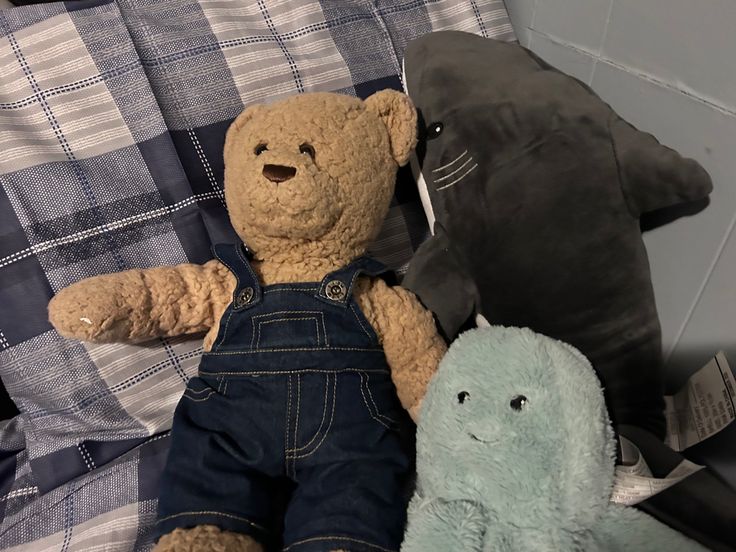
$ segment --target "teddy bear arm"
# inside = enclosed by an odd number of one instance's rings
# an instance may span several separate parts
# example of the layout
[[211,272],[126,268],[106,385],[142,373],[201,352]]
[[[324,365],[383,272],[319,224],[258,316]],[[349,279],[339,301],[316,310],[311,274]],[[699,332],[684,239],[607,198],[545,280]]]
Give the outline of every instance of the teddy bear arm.
[[236,285],[235,277],[219,260],[211,260],[203,265],[185,264],[165,268],[173,269],[173,273],[163,270],[160,275],[152,271],[146,281],[154,299],[151,314],[156,323],[156,336],[172,336],[196,333],[208,330],[217,323],[222,312],[230,302]]
[[383,280],[359,281],[356,298],[363,312],[381,341],[401,403],[416,421],[419,407],[429,381],[436,371],[439,363],[446,351],[446,344],[437,331],[432,314],[424,308],[414,294],[399,286],[389,287]]
[[87,278],[60,291],[49,303],[49,319],[58,332],[66,337],[96,342],[135,342],[159,336],[172,336],[203,331],[211,327],[222,304],[227,304],[235,284],[234,279],[220,261],[211,261],[203,265],[187,264],[146,269],[137,269]]

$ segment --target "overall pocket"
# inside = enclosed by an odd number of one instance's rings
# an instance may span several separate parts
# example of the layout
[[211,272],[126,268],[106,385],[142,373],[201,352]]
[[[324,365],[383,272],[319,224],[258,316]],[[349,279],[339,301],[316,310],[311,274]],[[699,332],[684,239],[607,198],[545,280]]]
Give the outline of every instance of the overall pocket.
[[323,313],[318,311],[283,311],[253,316],[252,321],[251,350],[290,348],[298,347],[309,348],[321,348],[328,345],[324,317]]
[[389,374],[358,371],[356,375],[359,379],[360,396],[367,412],[372,419],[389,429],[396,429],[399,424],[398,420],[401,410],[401,406],[397,396],[395,388]]
[[[209,400],[220,392],[227,383],[222,377],[214,382],[210,382],[206,381],[200,377],[191,377],[189,381],[182,397],[182,400],[186,399],[195,402],[204,402]],[[213,383],[217,384],[213,387]]]

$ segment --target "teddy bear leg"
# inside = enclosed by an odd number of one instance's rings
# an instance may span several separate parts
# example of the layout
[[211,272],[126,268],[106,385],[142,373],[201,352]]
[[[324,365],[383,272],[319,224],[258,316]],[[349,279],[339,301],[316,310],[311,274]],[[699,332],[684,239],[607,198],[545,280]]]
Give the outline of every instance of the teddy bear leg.
[[222,530],[212,525],[201,525],[186,529],[179,528],[161,537],[155,547],[153,552],[263,552],[262,546],[254,539],[248,535]]

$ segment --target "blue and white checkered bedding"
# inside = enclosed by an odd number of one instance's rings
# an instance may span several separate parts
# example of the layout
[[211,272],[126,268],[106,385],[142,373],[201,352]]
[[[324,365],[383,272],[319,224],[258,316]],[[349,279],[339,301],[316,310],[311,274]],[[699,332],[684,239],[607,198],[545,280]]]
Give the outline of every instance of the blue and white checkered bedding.
[[[223,205],[221,152],[227,125],[247,104],[305,91],[330,90],[364,97],[384,87],[400,88],[400,60],[407,41],[424,33],[451,28],[511,40],[513,35],[502,0],[241,0],[90,0],[29,6],[0,11],[0,376],[22,414],[0,426],[0,550],[145,550],[151,547],[150,529],[155,515],[158,478],[166,456],[171,415],[189,377],[195,372],[201,352],[201,339],[163,339],[142,345],[95,345],[64,340],[51,328],[46,317],[46,302],[61,288],[89,275],[140,267],[208,260],[212,243],[234,238]],[[402,171],[391,211],[372,253],[400,271],[426,234],[426,223],[408,171]]]

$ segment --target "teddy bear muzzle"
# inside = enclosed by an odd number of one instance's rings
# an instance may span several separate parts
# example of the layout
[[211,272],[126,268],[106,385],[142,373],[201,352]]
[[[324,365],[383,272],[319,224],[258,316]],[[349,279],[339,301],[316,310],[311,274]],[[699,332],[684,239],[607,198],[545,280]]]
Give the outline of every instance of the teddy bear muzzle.
[[262,175],[269,180],[277,184],[291,179],[296,175],[297,171],[296,167],[282,165],[270,164],[263,165]]

